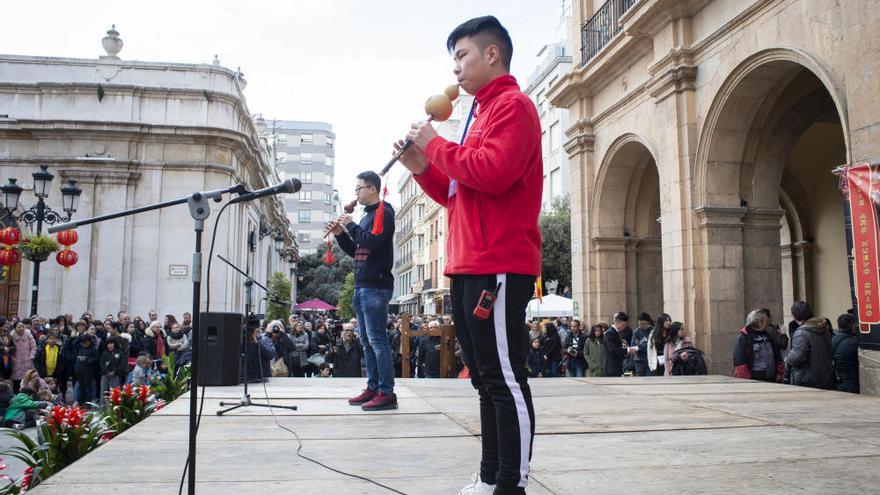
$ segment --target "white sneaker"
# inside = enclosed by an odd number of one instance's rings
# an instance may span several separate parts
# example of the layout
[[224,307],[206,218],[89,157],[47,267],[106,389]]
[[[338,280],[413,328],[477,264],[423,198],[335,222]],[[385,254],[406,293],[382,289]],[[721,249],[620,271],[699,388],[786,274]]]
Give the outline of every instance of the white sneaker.
[[491,495],[494,493],[496,485],[490,485],[481,481],[479,474],[474,474],[472,477],[473,482],[462,489],[458,495]]

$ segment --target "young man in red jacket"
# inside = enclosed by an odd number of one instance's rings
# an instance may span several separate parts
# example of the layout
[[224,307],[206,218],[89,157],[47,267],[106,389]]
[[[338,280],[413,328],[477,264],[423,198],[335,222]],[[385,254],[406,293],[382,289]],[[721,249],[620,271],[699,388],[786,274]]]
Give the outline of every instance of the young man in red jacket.
[[[538,224],[542,190],[541,128],[536,108],[509,73],[512,45],[508,33],[495,17],[489,16],[469,20],[452,31],[446,43],[455,60],[454,73],[463,89],[476,97],[468,134],[461,145],[440,138],[429,123],[415,123],[407,136],[415,145],[400,158],[429,196],[448,209],[448,230],[446,275],[451,278],[451,294],[456,334],[474,386],[479,392],[482,430],[482,459],[479,476],[461,494],[525,494],[534,430],[534,412],[527,378],[528,330],[525,324],[525,310],[541,267],[541,240]],[[484,291],[494,292],[499,286],[493,309],[485,320],[473,314]]]

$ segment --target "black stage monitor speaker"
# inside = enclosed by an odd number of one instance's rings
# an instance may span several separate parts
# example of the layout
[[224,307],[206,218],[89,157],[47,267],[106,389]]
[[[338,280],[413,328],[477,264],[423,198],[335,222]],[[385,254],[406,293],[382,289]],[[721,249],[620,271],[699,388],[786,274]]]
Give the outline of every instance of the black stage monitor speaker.
[[241,368],[241,342],[244,322],[243,315],[239,313],[203,312],[199,315],[200,326],[198,338],[199,368],[198,385],[217,386],[231,386],[240,384]]

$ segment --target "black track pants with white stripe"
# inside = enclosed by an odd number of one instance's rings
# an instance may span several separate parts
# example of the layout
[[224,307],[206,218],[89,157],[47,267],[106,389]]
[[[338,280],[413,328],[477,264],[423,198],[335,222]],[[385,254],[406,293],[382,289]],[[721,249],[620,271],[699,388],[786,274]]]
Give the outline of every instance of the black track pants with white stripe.
[[[472,384],[479,391],[482,443],[482,458],[480,472],[483,483],[498,484],[496,493],[511,494],[523,493],[527,484],[534,432],[534,412],[530,390],[527,381],[526,359],[529,345],[528,328],[525,323],[525,310],[534,290],[535,277],[515,274],[492,275],[452,275],[451,298],[456,335],[461,347],[463,360],[470,370]],[[494,308],[488,320],[481,320],[472,316],[483,289],[494,290],[499,282],[502,283]]]

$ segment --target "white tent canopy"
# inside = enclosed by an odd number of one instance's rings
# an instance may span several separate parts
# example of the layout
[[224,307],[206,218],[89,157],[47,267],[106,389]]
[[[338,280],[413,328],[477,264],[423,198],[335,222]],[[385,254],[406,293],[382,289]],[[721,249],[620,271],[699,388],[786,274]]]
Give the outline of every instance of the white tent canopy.
[[526,319],[550,317],[573,317],[573,300],[557,295],[546,295],[541,302],[536,298],[531,300],[527,306]]

